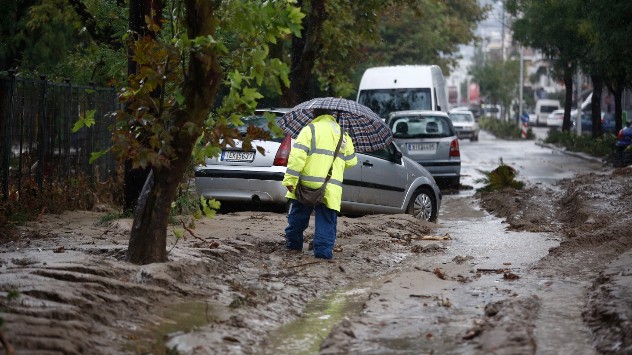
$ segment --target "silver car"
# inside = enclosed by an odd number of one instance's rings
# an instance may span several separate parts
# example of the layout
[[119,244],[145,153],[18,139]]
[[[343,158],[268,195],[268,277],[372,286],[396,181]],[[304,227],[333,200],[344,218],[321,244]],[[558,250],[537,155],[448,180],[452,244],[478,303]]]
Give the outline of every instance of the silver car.
[[457,135],[459,139],[470,139],[470,141],[478,141],[479,135],[480,130],[478,125],[472,112],[464,110],[451,110],[449,113],[449,117],[452,122],[455,129],[456,129]]
[[438,111],[428,111],[415,110],[411,111],[400,111],[391,113],[386,123],[392,129],[395,142],[403,154],[425,167],[437,181],[451,187],[458,187],[460,183],[461,160],[459,144],[455,128],[446,113]]
[[[408,213],[423,220],[436,221],[440,207],[442,194],[431,174],[421,166],[403,155],[395,145],[391,145],[385,149],[368,153],[356,153],[358,160],[357,165],[345,171],[341,209],[341,214],[350,215]],[[287,161],[293,140],[288,136],[283,139],[253,141],[253,146],[264,147],[265,155],[254,149],[244,152],[239,141],[236,147],[224,149],[219,157],[206,159],[204,165],[200,165],[195,168],[195,184],[198,195],[205,197],[227,202],[272,204],[282,206],[288,203],[285,197],[287,190],[281,183],[285,174]],[[264,111],[258,111],[255,116],[243,122],[264,122],[259,115]],[[276,113],[279,117],[287,110],[266,110]]]

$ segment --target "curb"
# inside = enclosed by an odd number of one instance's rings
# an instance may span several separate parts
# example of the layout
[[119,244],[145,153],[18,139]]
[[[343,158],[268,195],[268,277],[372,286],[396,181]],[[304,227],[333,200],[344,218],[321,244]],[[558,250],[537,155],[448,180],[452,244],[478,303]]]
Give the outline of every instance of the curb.
[[578,152],[569,151],[565,148],[561,148],[552,144],[546,144],[540,141],[536,141],[535,144],[540,147],[547,148],[572,156],[599,163],[606,163],[606,160],[601,158],[595,157],[584,153]]

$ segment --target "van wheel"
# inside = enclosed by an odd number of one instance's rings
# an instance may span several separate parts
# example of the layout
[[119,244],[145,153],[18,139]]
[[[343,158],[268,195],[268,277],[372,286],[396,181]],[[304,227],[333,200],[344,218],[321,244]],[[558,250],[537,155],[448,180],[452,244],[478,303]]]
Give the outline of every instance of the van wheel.
[[416,218],[423,220],[434,222],[437,220],[437,205],[435,197],[432,191],[426,187],[422,187],[417,189],[413,195],[410,201],[407,209],[407,213],[410,214]]

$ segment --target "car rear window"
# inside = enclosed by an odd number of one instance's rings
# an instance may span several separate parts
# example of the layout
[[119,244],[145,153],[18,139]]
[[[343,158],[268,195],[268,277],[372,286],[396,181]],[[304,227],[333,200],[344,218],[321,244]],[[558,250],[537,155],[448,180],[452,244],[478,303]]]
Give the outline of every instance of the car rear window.
[[[241,118],[244,123],[243,125],[238,127],[238,129],[242,135],[245,135],[249,126],[252,125],[259,128],[271,133],[271,131],[268,124],[268,120],[262,115],[264,114],[259,112],[254,115]],[[284,137],[273,137],[272,140],[274,141],[281,142]],[[279,113],[275,113],[277,117],[277,122],[283,115]]]
[[397,116],[392,118],[390,124],[391,129],[395,138],[417,138],[432,137],[437,138],[454,136],[455,133],[451,124],[448,118],[441,116],[429,116],[411,115],[409,116]]
[[473,117],[469,114],[459,113],[450,113],[450,119],[454,122],[474,122],[474,121]]

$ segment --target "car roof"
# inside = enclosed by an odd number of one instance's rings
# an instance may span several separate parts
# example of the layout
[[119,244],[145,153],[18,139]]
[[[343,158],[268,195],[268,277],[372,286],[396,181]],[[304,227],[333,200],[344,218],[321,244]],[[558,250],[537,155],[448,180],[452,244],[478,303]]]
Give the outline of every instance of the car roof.
[[407,110],[405,111],[399,111],[391,112],[390,117],[409,115],[424,115],[443,116],[449,118],[448,114],[442,111],[424,110]]
[[259,108],[255,110],[255,114],[256,113],[270,112],[283,114],[291,110],[291,108],[277,108],[271,107],[273,108]]

